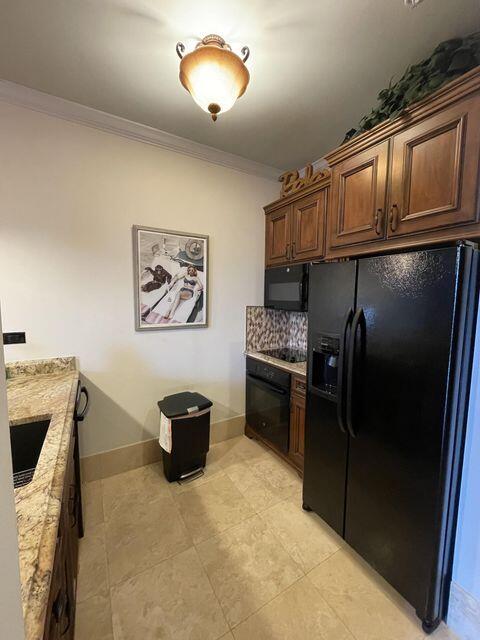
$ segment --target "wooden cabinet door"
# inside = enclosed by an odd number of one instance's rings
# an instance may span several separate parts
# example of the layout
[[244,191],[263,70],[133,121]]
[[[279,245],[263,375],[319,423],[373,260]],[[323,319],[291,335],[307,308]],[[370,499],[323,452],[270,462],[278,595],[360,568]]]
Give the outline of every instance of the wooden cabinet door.
[[79,515],[78,509],[80,496],[75,471],[76,467],[75,462],[76,444],[75,430],[72,425],[72,437],[67,466],[65,480],[65,498],[67,509],[67,532],[69,547],[69,552],[71,559],[71,574],[74,580],[74,585],[76,585],[76,581],[78,565]]
[[303,469],[304,459],[305,422],[305,398],[292,393],[291,400],[290,431],[290,438],[289,455],[292,460],[299,468]]
[[326,189],[322,189],[321,191],[304,197],[293,203],[292,220],[292,259],[296,261],[307,261],[323,257],[324,253],[324,231],[326,215]]
[[329,211],[329,241],[332,248],[385,238],[385,213],[389,142],[385,141],[350,158],[334,167],[332,173],[332,199]]
[[288,205],[266,215],[266,240],[265,261],[267,266],[271,266],[287,262],[290,256],[291,220],[291,205]]
[[46,618],[44,636],[43,640],[58,640],[60,637],[60,606],[63,586],[62,559],[61,538],[58,538],[53,571],[50,586],[50,592]]
[[480,130],[480,102],[477,97],[458,103],[397,135],[393,139],[391,192],[388,228],[388,236],[395,236],[472,222],[477,219],[477,185],[479,165]]

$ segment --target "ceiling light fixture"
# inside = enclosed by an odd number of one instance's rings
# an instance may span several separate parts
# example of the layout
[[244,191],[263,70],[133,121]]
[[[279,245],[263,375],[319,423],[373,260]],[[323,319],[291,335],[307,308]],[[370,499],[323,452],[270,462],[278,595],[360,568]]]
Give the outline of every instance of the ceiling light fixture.
[[241,51],[243,58],[234,53],[224,39],[217,35],[212,34],[205,37],[197,44],[195,49],[184,56],[185,47],[180,41],[176,46],[177,53],[181,60],[179,77],[182,84],[191,95],[195,102],[216,121],[219,113],[224,113],[233,107],[237,99],[243,95],[249,82],[250,76],[245,64],[250,54],[249,48],[245,46]]

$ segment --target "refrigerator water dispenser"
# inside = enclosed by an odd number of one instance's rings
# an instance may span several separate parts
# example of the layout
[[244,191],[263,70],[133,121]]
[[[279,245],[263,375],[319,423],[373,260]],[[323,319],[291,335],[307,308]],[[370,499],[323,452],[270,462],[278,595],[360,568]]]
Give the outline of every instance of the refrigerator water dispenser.
[[320,335],[314,340],[312,358],[312,386],[330,395],[335,395],[337,390],[338,368],[339,342],[339,336],[325,335]]

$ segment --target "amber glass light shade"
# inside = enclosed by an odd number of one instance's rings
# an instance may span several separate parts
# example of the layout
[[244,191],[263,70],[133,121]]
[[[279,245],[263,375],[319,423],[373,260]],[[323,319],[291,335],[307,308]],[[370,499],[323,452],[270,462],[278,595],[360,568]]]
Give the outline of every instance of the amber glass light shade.
[[236,101],[246,90],[250,76],[243,60],[231,50],[229,46],[218,36],[207,36],[193,51],[187,54],[181,59],[179,76],[182,84],[189,92],[196,103],[216,121],[218,113],[224,113],[233,107]]

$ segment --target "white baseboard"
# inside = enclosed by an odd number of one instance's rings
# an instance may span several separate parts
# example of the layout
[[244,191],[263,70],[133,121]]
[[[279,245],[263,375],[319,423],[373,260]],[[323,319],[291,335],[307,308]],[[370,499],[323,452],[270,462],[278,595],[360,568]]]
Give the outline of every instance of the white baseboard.
[[[153,438],[82,458],[81,463],[82,481],[88,482],[104,478],[159,461],[162,457],[162,452],[157,438]],[[210,445],[233,438],[244,433],[245,415],[239,415],[210,425]]]
[[449,608],[447,619],[448,626],[459,636],[460,640],[478,640],[480,637],[480,602],[474,597],[455,582],[451,582]]

